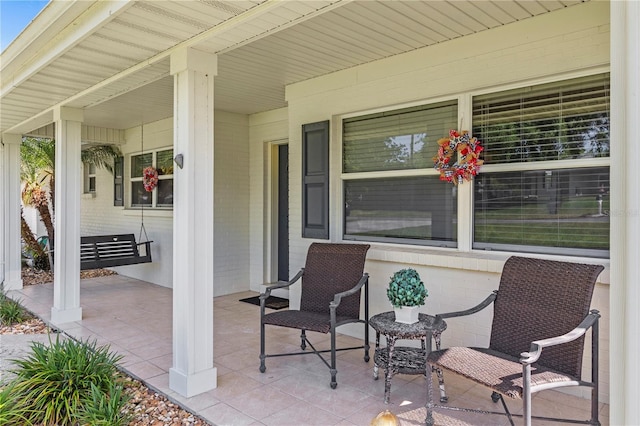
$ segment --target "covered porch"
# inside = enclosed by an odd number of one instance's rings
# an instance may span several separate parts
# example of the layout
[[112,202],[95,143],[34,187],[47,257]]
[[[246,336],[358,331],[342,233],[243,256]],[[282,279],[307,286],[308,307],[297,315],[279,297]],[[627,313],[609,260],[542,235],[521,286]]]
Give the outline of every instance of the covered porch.
[[[112,275],[82,280],[83,320],[59,325],[60,330],[77,339],[97,341],[124,356],[122,367],[132,376],[212,424],[241,425],[365,425],[387,408],[399,417],[402,425],[422,424],[425,416],[426,383],[423,376],[399,374],[393,378],[390,404],[384,404],[384,379],[373,380],[373,361],[364,364],[359,350],[342,352],[338,358],[340,385],[333,391],[328,385],[326,368],[316,357],[272,358],[268,360],[266,374],[259,373],[259,307],[238,300],[257,294],[250,291],[214,297],[214,364],[218,371],[218,388],[187,399],[169,388],[169,370],[172,365],[171,326],[172,318],[172,290],[120,275]],[[549,390],[535,395],[534,414],[553,417],[559,414],[589,419],[589,400]],[[491,400],[489,391],[473,382],[444,374],[451,404],[493,410],[497,407]],[[25,306],[46,321],[50,319],[50,308],[53,298],[53,283],[28,286],[11,292],[11,296],[20,298]],[[483,416],[445,410],[436,416],[436,423],[444,425],[508,425],[505,416]],[[298,350],[299,338],[297,330],[269,330],[284,349]],[[609,405],[601,402],[600,419],[603,426],[609,425]],[[517,401],[509,401],[514,413],[521,413],[521,407]],[[323,346],[328,344],[328,336],[319,335]],[[346,343],[354,337],[340,335]],[[443,335],[443,344],[447,344],[446,331]]]
[[[356,119],[437,106],[451,112],[449,121],[429,133],[436,139],[452,128],[474,130],[474,99],[518,89],[537,88],[600,76],[611,148],[598,158],[548,159],[533,168],[539,176],[584,167],[600,172],[610,192],[610,211],[598,219],[605,223],[605,254],[543,250],[524,252],[528,255],[604,264],[606,268],[595,290],[594,305],[604,315],[601,354],[601,400],[611,402],[613,424],[631,424],[640,422],[638,348],[639,271],[638,174],[638,36],[639,3],[618,1],[506,1],[502,3],[466,1],[256,1],[122,2],[53,0],[28,29],[2,54],[0,180],[0,280],[39,315],[79,338],[94,337],[124,352],[131,372],[177,399],[192,401],[200,412],[230,413],[228,417],[269,424],[294,417],[287,407],[302,407],[302,416],[350,401],[341,413],[328,412],[337,423],[365,424],[381,410],[382,383],[370,380],[370,367],[354,362],[350,378],[331,395],[322,374],[316,382],[302,379],[301,369],[273,360],[265,376],[257,372],[257,308],[236,301],[279,279],[279,266],[292,276],[302,264],[308,246],[315,240],[341,242],[356,238],[373,244],[365,267],[371,276],[373,315],[390,307],[383,291],[391,273],[412,265],[428,278],[429,313],[452,311],[495,290],[505,258],[531,244],[527,239],[501,251],[476,244],[473,182],[451,189],[438,181],[432,164],[407,170],[377,169],[345,173],[345,126]],[[20,146],[23,136],[53,137],[56,141],[56,248],[55,283],[23,289],[20,273]],[[363,236],[350,219],[349,184],[400,179],[433,183],[438,192],[423,199],[439,207],[436,218],[443,224],[428,242],[379,237],[375,231]],[[153,242],[153,263],[122,268],[118,278],[79,281],[79,236],[139,232],[143,220]],[[320,233],[308,233],[303,172],[305,125],[326,123],[326,157]],[[80,150],[91,144],[113,144],[122,148],[124,173],[120,177],[98,170],[95,191],[84,192]],[[139,163],[172,169],[161,177],[171,191],[144,198]],[[450,330],[451,344],[487,341],[488,327],[473,326]],[[422,401],[420,376],[395,381],[397,400]],[[482,176],[526,172],[527,155],[521,164],[486,164]],[[396,406],[401,411],[421,410],[421,404]],[[298,336],[283,334],[282,341],[295,346]],[[431,221],[401,227],[425,230]],[[287,160],[286,179],[277,168]],[[310,357],[302,370],[317,368]],[[562,404],[561,411],[587,401]],[[473,388],[455,394],[473,396]],[[421,411],[409,421],[423,421]],[[434,202],[443,193],[448,203]],[[290,294],[295,308],[299,293]],[[300,416],[300,425],[314,421]]]

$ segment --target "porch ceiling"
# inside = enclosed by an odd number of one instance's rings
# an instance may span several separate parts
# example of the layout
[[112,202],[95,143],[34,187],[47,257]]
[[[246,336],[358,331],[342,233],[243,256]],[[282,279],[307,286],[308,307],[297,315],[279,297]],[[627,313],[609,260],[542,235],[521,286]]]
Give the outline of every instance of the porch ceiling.
[[248,114],[286,106],[284,91],[286,85],[550,12],[583,2],[579,0],[523,0],[477,1],[470,0],[376,1],[325,0],[311,1],[243,0],[156,1],[148,0],[124,2],[109,1],[73,2],[52,0],[21,36],[2,53],[1,64],[0,132],[29,132],[29,118],[44,114],[57,104],[85,109],[85,124],[121,129],[172,116],[173,81],[169,74],[169,54],[179,46],[188,46],[218,54],[218,75],[215,80],[215,103],[217,109]]

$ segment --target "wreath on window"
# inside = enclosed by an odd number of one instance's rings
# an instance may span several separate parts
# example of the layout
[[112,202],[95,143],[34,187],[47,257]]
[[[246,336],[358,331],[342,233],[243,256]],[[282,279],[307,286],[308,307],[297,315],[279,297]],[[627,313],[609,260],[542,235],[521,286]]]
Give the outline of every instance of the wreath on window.
[[143,169],[143,186],[147,192],[152,192],[158,184],[158,173],[156,169],[150,166]]
[[483,163],[479,156],[483,149],[480,142],[474,137],[470,137],[468,131],[459,132],[455,130],[450,130],[448,138],[441,138],[438,142],[439,147],[437,156],[433,157],[434,163],[434,168],[440,172],[440,180],[454,183],[454,185],[468,181],[478,174],[479,168]]

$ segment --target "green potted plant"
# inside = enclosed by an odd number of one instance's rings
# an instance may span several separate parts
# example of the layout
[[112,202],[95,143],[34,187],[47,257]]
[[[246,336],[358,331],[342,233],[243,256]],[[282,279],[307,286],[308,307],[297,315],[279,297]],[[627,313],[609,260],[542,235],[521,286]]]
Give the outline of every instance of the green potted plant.
[[412,324],[418,321],[418,314],[419,307],[425,304],[425,300],[428,294],[423,282],[415,269],[407,268],[398,271],[391,277],[387,291],[387,295],[389,300],[394,307],[397,322]]

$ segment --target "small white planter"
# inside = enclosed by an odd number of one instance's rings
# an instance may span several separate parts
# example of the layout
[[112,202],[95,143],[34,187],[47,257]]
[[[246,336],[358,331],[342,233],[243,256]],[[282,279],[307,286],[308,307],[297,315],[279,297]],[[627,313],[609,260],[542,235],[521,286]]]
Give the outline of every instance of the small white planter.
[[395,321],[400,323],[411,324],[418,322],[419,306],[413,306],[409,307],[405,306],[399,307],[394,307],[395,317]]

